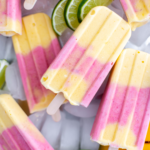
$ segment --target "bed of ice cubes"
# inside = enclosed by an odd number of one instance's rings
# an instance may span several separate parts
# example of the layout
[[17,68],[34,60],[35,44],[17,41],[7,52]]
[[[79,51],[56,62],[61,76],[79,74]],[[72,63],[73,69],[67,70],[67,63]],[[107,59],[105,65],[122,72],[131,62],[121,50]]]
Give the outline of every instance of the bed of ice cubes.
[[[108,77],[102,86],[97,93],[91,104],[90,104],[88,108],[85,108],[81,106],[78,107],[70,105],[69,103],[62,106],[61,110],[61,114],[62,118],[60,122],[54,122],[51,116],[47,115],[45,111],[35,113],[29,116],[30,119],[41,132],[47,140],[54,148],[56,150],[76,150],[83,149],[94,150],[98,150],[99,145],[97,143],[90,141],[90,133],[95,116],[103,93],[108,80]],[[4,37],[0,35],[0,59],[6,59],[10,64],[6,71],[6,85],[4,90],[0,90],[0,94],[4,93],[8,93],[12,95],[16,100],[18,99],[24,101],[26,99],[20,75],[19,70],[14,51],[11,38]],[[150,53],[150,23],[149,23],[137,29],[133,32],[131,37],[125,48],[132,48],[149,53]],[[25,10],[22,6],[22,12],[23,16],[25,16],[33,13],[42,12],[47,13],[51,17],[52,12],[54,7],[59,0],[37,0],[37,2],[33,9],[29,11]],[[120,0],[114,0],[112,4],[108,7],[119,15],[125,19],[126,19],[124,12],[119,1]],[[67,29],[59,38],[62,47],[73,33],[70,29]]]

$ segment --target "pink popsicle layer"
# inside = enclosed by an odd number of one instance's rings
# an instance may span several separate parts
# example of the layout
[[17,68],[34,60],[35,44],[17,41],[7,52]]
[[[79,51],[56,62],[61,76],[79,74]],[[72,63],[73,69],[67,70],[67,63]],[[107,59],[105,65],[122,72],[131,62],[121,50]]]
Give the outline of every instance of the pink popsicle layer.
[[2,94],[4,95],[0,95],[0,149],[3,150],[39,150],[53,150],[53,149],[45,139],[41,133],[39,131],[32,123],[24,112],[19,106],[15,100],[9,95],[7,94]]
[[[134,115],[132,123],[130,130],[132,130],[135,135],[136,136],[140,135],[141,136],[137,139],[136,144],[138,144],[140,148],[143,147],[145,139],[146,130],[143,132],[142,128],[147,128],[149,123],[149,120],[144,121],[145,119],[150,117],[150,100],[149,102],[150,96],[150,88],[146,88],[142,89],[141,88],[139,92],[135,87],[121,86],[114,84],[108,86],[104,96],[99,108],[92,130],[91,134],[92,140],[98,141],[100,133],[107,125],[117,123],[121,126],[125,126],[127,122],[129,117],[135,107],[134,114]],[[137,101],[135,101],[137,95],[138,97]],[[110,111],[109,115],[107,114],[108,110]],[[111,98],[113,94],[113,101]],[[125,103],[124,104],[124,99],[126,99]],[[114,94],[114,88],[116,92]],[[142,141],[139,139],[143,139]]]
[[[44,88],[40,82],[40,79],[47,69],[48,67],[52,62],[60,51],[60,47],[57,39],[54,39],[51,43],[49,47],[45,52],[45,49],[40,46],[37,47],[28,54],[27,55],[17,54],[16,54],[22,79],[26,95],[30,109],[31,113],[34,108],[35,105],[39,103],[43,99],[44,101],[44,96],[48,98],[48,96],[53,97],[56,95],[52,93],[52,92]],[[50,104],[50,101],[45,99],[45,101],[49,101]]]
[[[38,138],[36,139],[36,133],[32,133],[31,131],[24,130],[26,131],[20,130],[18,126],[14,126],[12,127],[7,129],[3,131],[1,135],[0,136],[0,146],[1,150],[39,150],[37,149],[42,150],[53,150],[53,149],[46,140],[43,139],[41,142]],[[29,120],[26,120],[30,122],[29,124],[32,124]],[[35,135],[31,135],[34,134],[35,134]]]

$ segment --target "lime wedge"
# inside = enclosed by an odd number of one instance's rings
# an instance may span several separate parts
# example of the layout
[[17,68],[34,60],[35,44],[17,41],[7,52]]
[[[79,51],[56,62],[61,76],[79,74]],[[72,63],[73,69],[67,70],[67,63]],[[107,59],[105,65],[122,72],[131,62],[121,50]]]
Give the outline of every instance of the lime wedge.
[[82,1],[83,0],[68,0],[68,1],[65,8],[65,13],[64,14],[66,23],[70,29],[71,28],[73,30],[74,30],[78,27],[79,23],[77,15],[78,11],[78,8],[80,4]]
[[5,81],[5,73],[6,69],[9,64],[6,60],[0,60],[0,89],[2,89],[4,85]]
[[60,0],[55,7],[52,14],[52,25],[55,32],[59,35],[60,35],[64,32],[67,27],[64,16],[64,11],[66,4],[68,0]]
[[97,6],[107,6],[112,3],[113,0],[84,0],[80,3],[77,15],[78,17],[78,21],[81,22],[82,22],[82,21],[85,17],[90,11],[91,9]]

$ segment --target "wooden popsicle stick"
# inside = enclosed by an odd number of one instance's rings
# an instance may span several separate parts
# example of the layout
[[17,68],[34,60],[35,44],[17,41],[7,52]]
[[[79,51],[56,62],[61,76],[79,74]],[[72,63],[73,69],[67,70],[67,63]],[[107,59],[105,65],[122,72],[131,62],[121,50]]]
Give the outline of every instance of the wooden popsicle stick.
[[53,115],[52,114],[52,118],[55,122],[59,122],[61,119],[61,114],[59,108],[56,113]]
[[99,150],[108,150],[109,148],[109,146],[104,146],[100,145]]
[[52,115],[56,114],[60,107],[63,103],[65,101],[65,97],[64,96],[62,93],[58,93],[52,101],[47,108],[47,113],[50,115]]
[[[106,146],[100,145],[99,150],[109,150],[109,146]],[[119,150],[127,150],[125,149],[120,149],[119,147]],[[115,149],[117,149],[116,147]],[[112,148],[111,147],[111,149],[112,149]],[[113,149],[114,149],[114,148],[113,147]]]
[[25,0],[24,4],[24,8],[28,10],[32,9],[34,6],[37,0]]

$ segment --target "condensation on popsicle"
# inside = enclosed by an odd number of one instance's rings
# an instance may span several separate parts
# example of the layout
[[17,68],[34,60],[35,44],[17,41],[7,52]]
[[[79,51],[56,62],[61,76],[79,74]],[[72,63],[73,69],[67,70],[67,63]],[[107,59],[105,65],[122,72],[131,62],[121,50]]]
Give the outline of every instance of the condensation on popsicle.
[[17,35],[13,36],[13,42],[17,58],[20,71],[23,84],[27,99],[29,107],[31,113],[37,111],[41,110],[46,108],[53,99],[55,96],[55,94],[49,90],[45,89],[40,82],[41,77],[55,58],[59,52],[60,50],[60,46],[57,37],[52,28],[51,21],[49,17],[46,14],[40,13],[32,15],[23,18],[23,31],[22,35]]
[[128,19],[128,21],[131,26],[132,30],[135,30],[136,28],[141,26],[145,24],[149,21],[150,21],[150,1],[148,0],[120,0],[122,4],[124,10]]
[[90,12],[79,26],[67,43],[63,48],[58,56],[49,68],[44,75],[41,80],[42,83],[46,88],[51,90],[56,93],[62,92],[64,94],[65,98],[69,100],[72,104],[77,105],[82,105],[87,107],[91,101],[111,69],[113,65],[129,39],[131,34],[130,25],[126,22],[119,16],[110,10],[106,7],[100,7],[100,6],[92,9]]
[[143,148],[146,135],[149,123],[150,113],[150,59],[150,55],[146,53],[131,49],[127,49],[123,51],[113,69],[110,79],[109,83],[103,97],[91,132],[91,136],[92,140],[97,142],[103,145],[108,145],[116,147],[124,148],[130,150],[142,150]]
[[37,149],[44,150],[53,150],[53,149],[34,125],[31,122],[23,111],[15,101],[10,95],[4,94],[6,95],[0,95],[0,149],[5,150],[39,150]]
[[5,36],[12,36],[16,34],[20,34],[21,36],[22,30],[22,25],[21,14],[22,16],[21,11],[21,0],[0,0],[0,34],[1,34]]

